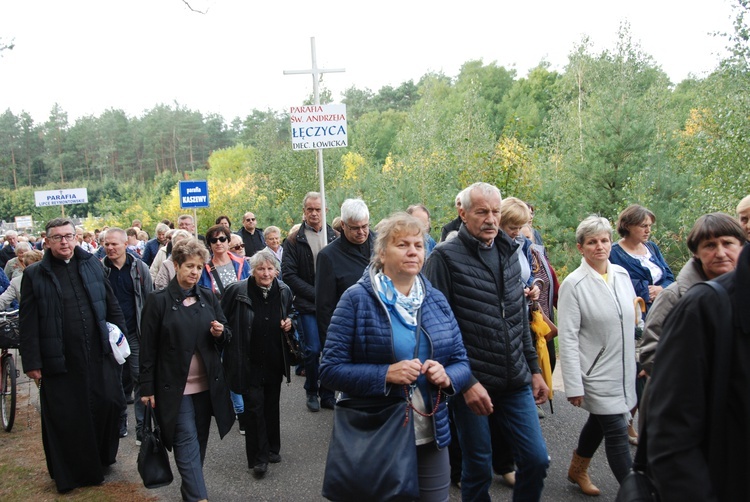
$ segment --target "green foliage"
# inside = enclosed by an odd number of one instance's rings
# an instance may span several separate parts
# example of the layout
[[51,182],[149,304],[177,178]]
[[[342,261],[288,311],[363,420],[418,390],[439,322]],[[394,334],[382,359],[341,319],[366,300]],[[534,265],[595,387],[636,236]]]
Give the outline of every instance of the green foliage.
[[[731,54],[707,79],[691,77],[674,86],[654,60],[632,41],[628,25],[621,26],[614,48],[595,52],[586,37],[570,54],[564,72],[551,71],[544,61],[520,78],[515,70],[477,60],[467,61],[454,79],[439,72],[375,91],[351,87],[341,94],[348,111],[349,147],[323,151],[329,222],[338,214],[338,206],[348,197],[362,197],[368,204],[373,222],[413,203],[423,203],[431,210],[435,230],[455,217],[454,198],[457,192],[476,180],[496,184],[505,196],[515,195],[536,205],[535,225],[542,232],[550,257],[562,278],[579,263],[572,236],[581,219],[594,212],[613,220],[628,203],[644,204],[658,215],[655,239],[676,271],[688,257],[683,240],[696,217],[711,210],[732,211],[738,200],[750,191],[750,67],[750,31],[744,22],[750,0],[737,0],[735,32],[728,36]],[[176,182],[182,179],[208,179],[212,207],[197,211],[199,231],[205,231],[219,213],[238,223],[246,210],[255,212],[262,227],[274,224],[286,230],[301,219],[300,203],[306,192],[320,190],[316,152],[291,150],[289,116],[284,112],[255,110],[228,123],[219,115],[205,115],[176,103],[156,105],[138,118],[112,108],[97,116],[80,117],[71,125],[64,110],[55,104],[47,121],[37,125],[25,111],[15,115],[10,109],[0,116],[0,220],[30,213],[39,222],[60,214],[60,208],[34,208],[33,190],[88,187],[90,203],[65,208],[67,214],[87,216],[86,224],[128,226],[133,218],[140,218],[149,230],[163,217],[175,220],[180,213]],[[330,91],[321,87],[321,103],[335,101]]]

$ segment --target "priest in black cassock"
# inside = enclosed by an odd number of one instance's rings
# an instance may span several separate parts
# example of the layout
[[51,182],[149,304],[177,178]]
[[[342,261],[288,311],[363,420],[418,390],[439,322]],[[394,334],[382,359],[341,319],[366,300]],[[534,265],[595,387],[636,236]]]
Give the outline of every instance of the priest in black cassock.
[[75,229],[70,220],[57,217],[46,224],[47,250],[42,260],[27,268],[22,281],[22,299],[20,308],[21,354],[24,371],[28,376],[41,382],[40,391],[43,442],[48,470],[61,494],[81,486],[101,484],[104,479],[105,468],[116,461],[119,439],[119,414],[124,405],[124,395],[120,382],[120,368],[113,355],[109,342],[107,321],[116,325],[127,334],[123,315],[98,259],[76,246]]

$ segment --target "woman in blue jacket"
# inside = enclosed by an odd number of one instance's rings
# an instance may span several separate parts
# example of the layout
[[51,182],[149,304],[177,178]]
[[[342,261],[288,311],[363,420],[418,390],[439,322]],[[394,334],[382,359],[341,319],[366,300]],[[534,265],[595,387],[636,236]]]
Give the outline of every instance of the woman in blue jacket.
[[666,262],[657,245],[649,240],[651,229],[655,221],[655,215],[645,207],[635,204],[627,207],[619,216],[616,229],[622,238],[612,246],[610,258],[611,263],[622,266],[628,272],[637,296],[641,297],[645,302],[648,309],[661,291],[675,281],[675,277]]
[[[433,409],[440,393],[449,396],[462,391],[470,377],[470,368],[457,323],[444,296],[420,275],[425,256],[423,224],[407,213],[397,213],[377,224],[377,237],[372,261],[361,279],[344,293],[336,308],[328,331],[322,359],[320,377],[322,384],[354,397],[372,397],[403,395],[405,386],[413,386],[412,403],[417,411],[427,414]],[[447,446],[450,441],[447,409],[443,397],[431,419],[414,412],[414,420],[419,476],[420,500],[447,500],[450,486],[450,471]],[[419,333],[418,357],[414,357],[416,342],[415,333]]]
[[[622,238],[616,243],[612,245],[609,261],[624,268],[628,273],[637,297],[643,298],[647,309],[643,314],[643,319],[658,295],[666,288],[675,281],[675,277],[666,262],[657,245],[649,240],[652,227],[656,219],[654,213],[642,206],[633,203],[620,213],[617,224],[617,230]],[[637,405],[631,412],[631,418],[628,425],[628,434],[630,443],[636,445],[638,441],[638,435],[633,426],[633,418],[638,408]],[[637,368],[637,395],[639,403],[646,375],[638,363]]]

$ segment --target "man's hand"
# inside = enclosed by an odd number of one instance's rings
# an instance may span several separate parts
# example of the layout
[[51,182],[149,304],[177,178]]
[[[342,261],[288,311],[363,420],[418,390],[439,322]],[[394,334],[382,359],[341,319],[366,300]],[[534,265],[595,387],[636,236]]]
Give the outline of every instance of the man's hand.
[[488,416],[493,412],[494,408],[490,397],[486,390],[481,383],[478,382],[463,393],[464,398],[467,405],[475,414],[482,416]]
[[549,388],[543,378],[541,374],[532,374],[532,390],[535,400],[536,404],[540,405],[544,403],[548,400],[549,394]]
[[38,380],[42,378],[42,374],[40,369],[36,369],[34,370],[30,370],[26,372],[26,374],[29,378],[34,380]]
[[149,396],[142,396],[141,399],[142,403],[146,406],[150,406],[149,405],[153,408],[157,407],[156,406],[155,401],[155,396],[151,395]]

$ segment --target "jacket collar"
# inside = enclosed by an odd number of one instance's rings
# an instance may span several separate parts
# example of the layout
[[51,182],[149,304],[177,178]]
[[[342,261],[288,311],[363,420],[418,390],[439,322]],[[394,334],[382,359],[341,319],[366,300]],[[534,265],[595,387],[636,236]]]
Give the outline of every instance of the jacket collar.
[[[297,232],[295,239],[299,242],[303,242],[308,243],[308,240],[305,231],[306,228],[310,228],[313,232],[314,230],[303,220]],[[329,243],[337,238],[337,234],[330,225],[326,224],[326,230],[327,242]]]
[[[519,245],[517,242],[511,240],[502,230],[498,230],[498,233],[493,242],[493,247],[497,246],[502,256],[506,257],[513,253]],[[470,234],[465,224],[461,224],[458,233],[458,238],[470,249],[476,253],[478,253],[481,242]]]
[[[122,268],[125,269],[132,267],[135,258],[130,253],[126,252],[126,260]],[[106,256],[101,260],[105,267],[109,269],[114,266],[109,258]]]
[[[167,287],[168,292],[172,298],[175,304],[180,304],[184,301],[185,297],[179,284],[176,275],[169,283]],[[201,306],[205,306],[205,295],[214,293],[209,292],[197,284],[195,288],[196,295]]]
[[[340,245],[347,253],[351,253],[357,255],[361,255],[360,246],[364,245],[365,243],[361,245],[352,243],[346,239],[346,236],[342,234],[337,240],[339,241]],[[374,252],[374,240],[375,238],[373,232],[370,232],[367,239],[366,243],[368,244],[371,253]]]

